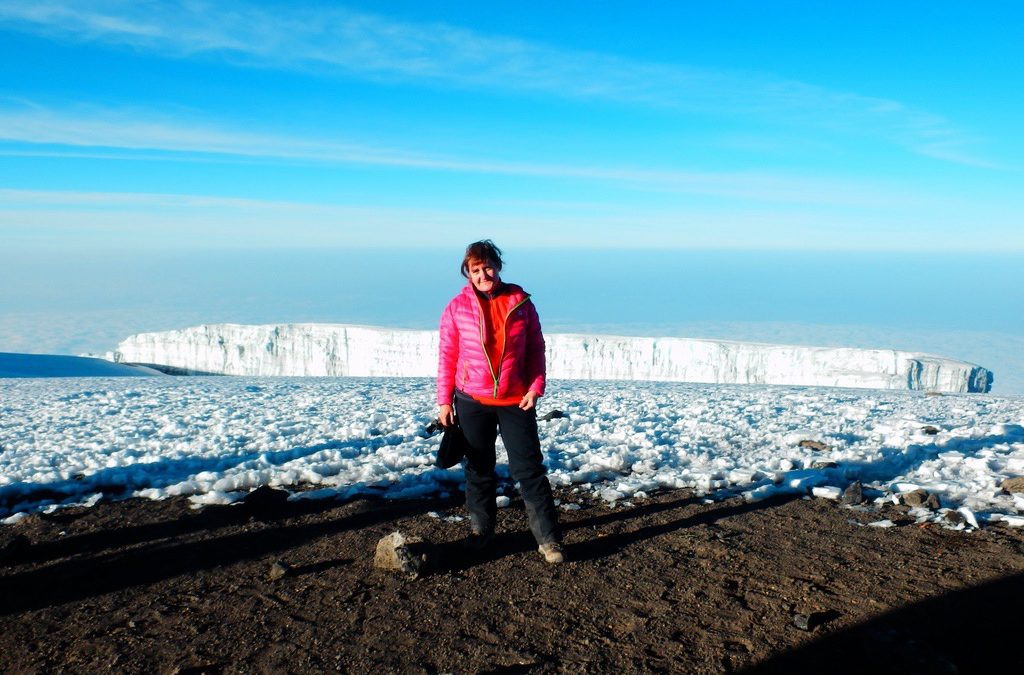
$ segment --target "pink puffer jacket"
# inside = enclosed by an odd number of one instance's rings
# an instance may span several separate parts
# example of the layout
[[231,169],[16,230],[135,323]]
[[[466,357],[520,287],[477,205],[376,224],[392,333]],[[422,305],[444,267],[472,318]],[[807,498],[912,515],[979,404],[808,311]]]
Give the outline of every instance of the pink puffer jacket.
[[505,343],[497,372],[492,374],[484,344],[484,323],[482,306],[471,284],[467,284],[458,295],[449,302],[442,315],[440,325],[439,367],[437,381],[437,401],[439,405],[452,404],[455,388],[472,396],[500,398],[523,395],[529,390],[543,396],[545,384],[545,346],[538,315],[529,295],[518,285],[504,284],[501,293],[491,301],[504,303],[506,320],[505,329]]

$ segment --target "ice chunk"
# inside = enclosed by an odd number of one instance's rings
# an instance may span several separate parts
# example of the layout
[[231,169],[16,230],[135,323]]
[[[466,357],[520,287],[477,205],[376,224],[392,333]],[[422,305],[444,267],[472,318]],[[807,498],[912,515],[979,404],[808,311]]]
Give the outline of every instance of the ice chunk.
[[[993,377],[986,369],[966,362],[912,352],[883,349],[796,346],[667,337],[624,337],[597,335],[550,334],[546,336],[548,376],[552,379],[650,380],[719,383],[857,387],[958,392],[989,391]],[[392,329],[336,324],[239,325],[213,324],[177,330],[133,335],[120,343],[112,356],[117,362],[158,364],[195,372],[261,376],[344,376],[425,377],[437,374],[438,335],[437,331]]]
[[972,510],[966,507],[961,507],[956,510],[963,516],[965,520],[971,527],[978,528],[979,526],[978,522],[974,513]]
[[727,477],[729,482],[735,485],[741,485],[751,483],[759,473],[758,471],[751,469],[735,469],[730,471]]
[[825,486],[821,487],[816,487],[812,488],[812,495],[820,498],[836,500],[840,498],[842,491],[839,487],[829,486]]
[[600,497],[604,500],[608,502],[615,502],[625,497],[625,495],[621,492],[612,488],[606,488],[600,491]]

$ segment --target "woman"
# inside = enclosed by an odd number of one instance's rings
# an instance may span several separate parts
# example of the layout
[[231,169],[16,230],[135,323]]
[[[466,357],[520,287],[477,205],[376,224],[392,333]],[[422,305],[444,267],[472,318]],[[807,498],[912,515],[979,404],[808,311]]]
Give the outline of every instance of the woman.
[[510,473],[524,500],[532,532],[547,563],[561,563],[564,559],[554,502],[543,462],[537,430],[536,401],[544,393],[545,379],[544,341],[536,309],[521,287],[503,282],[500,277],[502,266],[501,251],[489,239],[468,245],[460,271],[470,282],[448,304],[441,317],[437,399],[441,424],[448,427],[457,419],[469,446],[465,460],[466,500],[472,527],[470,546],[483,548],[493,537],[496,515],[495,443],[499,430],[508,455]]

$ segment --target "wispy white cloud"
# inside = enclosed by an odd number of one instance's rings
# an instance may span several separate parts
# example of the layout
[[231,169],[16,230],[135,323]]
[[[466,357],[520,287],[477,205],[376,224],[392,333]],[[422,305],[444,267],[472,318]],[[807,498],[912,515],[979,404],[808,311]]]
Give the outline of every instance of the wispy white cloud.
[[605,203],[562,203],[557,209],[546,203],[504,201],[461,208],[400,207],[385,203],[341,204],[183,194],[26,190],[1,189],[0,194],[0,234],[7,247],[33,249],[101,246],[178,248],[269,247],[374,247],[397,241],[409,247],[457,246],[482,236],[494,236],[511,246],[532,247],[578,246],[582,241],[593,247],[794,250],[955,251],[1024,251],[1024,233],[1005,234],[983,226],[970,242],[965,243],[957,226],[959,215],[933,212],[911,215],[886,215],[868,224],[844,211],[779,208],[722,209],[646,206],[609,208]]
[[987,163],[971,154],[972,139],[941,117],[912,109],[900,102],[839,91],[771,75],[646,62],[601,53],[564,49],[515,38],[489,35],[443,23],[409,23],[335,7],[288,5],[266,6],[227,0],[219,2],[139,2],[135,0],[107,0],[87,5],[63,0],[10,0],[0,6],[0,20],[5,26],[64,39],[126,46],[175,57],[220,56],[244,66],[307,70],[374,79],[396,80],[506,92],[522,92],[681,109],[694,112],[787,121],[790,125],[828,127],[867,136],[881,137],[919,153],[944,160],[979,166]]
[[321,139],[306,140],[299,138],[247,133],[199,124],[186,124],[156,117],[139,110],[115,110],[92,108],[82,108],[71,113],[58,112],[30,102],[21,101],[19,106],[0,110],[0,139],[37,144],[163,151],[290,159],[350,162],[415,166],[430,163],[427,159],[384,149]]
[[21,145],[0,147],[0,155],[35,155],[116,159],[147,159],[155,161],[265,161],[371,165],[420,170],[595,181],[633,190],[688,194],[757,202],[841,205],[861,208],[876,206],[922,203],[926,197],[894,192],[887,187],[860,182],[760,171],[717,172],[500,161],[424,154],[409,150],[379,147],[327,138],[308,138],[236,131],[216,126],[161,118],[144,111],[84,108],[70,112],[59,112],[23,101],[18,107],[0,108],[0,140]]

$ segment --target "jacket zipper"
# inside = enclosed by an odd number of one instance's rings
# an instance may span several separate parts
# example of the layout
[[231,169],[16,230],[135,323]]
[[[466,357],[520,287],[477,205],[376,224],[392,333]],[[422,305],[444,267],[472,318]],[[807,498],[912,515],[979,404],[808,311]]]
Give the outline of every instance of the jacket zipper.
[[[498,395],[500,370],[507,344],[507,331],[503,330],[503,340],[502,349],[498,364],[498,371],[496,373],[488,355],[484,338],[484,330],[485,324],[483,314],[483,308],[479,298],[476,298],[480,312],[479,331],[479,336],[481,348],[486,361],[494,383],[493,394],[493,398],[497,399]],[[508,311],[504,320],[504,324],[503,328],[507,326],[507,321],[513,312],[530,299],[528,295]]]
[[[524,299],[511,308],[505,316],[503,330],[503,341],[501,355],[499,358],[498,369],[498,374],[500,377],[500,370],[507,344],[507,321],[513,312],[530,299],[529,294]],[[495,379],[494,399],[498,399],[498,380]]]
[[479,337],[481,349],[494,383],[494,398],[497,398],[498,384],[498,379],[496,375],[487,352],[484,336],[485,323],[484,318],[484,311],[480,299],[476,297],[474,292],[474,296],[477,302],[480,314],[479,323]]

